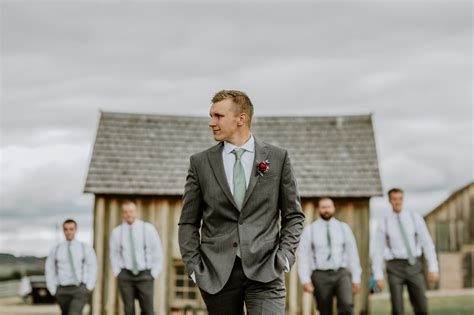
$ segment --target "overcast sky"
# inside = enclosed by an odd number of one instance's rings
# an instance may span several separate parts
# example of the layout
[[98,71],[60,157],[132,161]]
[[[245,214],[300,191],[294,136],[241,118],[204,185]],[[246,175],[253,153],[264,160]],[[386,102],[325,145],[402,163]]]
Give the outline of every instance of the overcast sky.
[[[218,90],[235,88],[245,90],[254,102],[256,116],[283,115],[327,115],[373,113],[379,160],[384,190],[392,186],[400,186],[406,189],[406,207],[422,213],[429,211],[455,190],[472,180],[473,118],[472,1],[402,1],[286,3],[245,2],[222,5],[217,2],[199,3],[115,2],[1,1],[1,125],[1,219],[0,252],[45,255],[61,235],[55,226],[68,217],[78,218],[80,239],[91,242],[93,196],[82,193],[100,110],[126,112],[207,116],[211,95]],[[372,198],[371,208],[375,219],[390,209],[385,198]]]

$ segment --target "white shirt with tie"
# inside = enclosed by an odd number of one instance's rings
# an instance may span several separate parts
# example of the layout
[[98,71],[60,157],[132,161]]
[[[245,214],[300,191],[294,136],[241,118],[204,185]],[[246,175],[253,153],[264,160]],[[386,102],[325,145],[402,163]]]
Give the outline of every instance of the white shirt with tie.
[[399,215],[393,211],[385,216],[379,223],[376,235],[372,264],[372,269],[376,280],[382,280],[384,277],[383,268],[384,270],[384,261],[395,259],[408,259],[408,253],[399,226],[397,217],[400,216],[400,219],[408,238],[408,242],[414,257],[420,257],[423,252],[428,264],[428,268],[430,272],[438,272],[438,264],[437,257],[434,245],[426,225],[422,216],[412,211],[402,210]]
[[122,269],[133,270],[133,258],[131,249],[130,234],[130,228],[132,230],[137,266],[139,271],[150,270],[153,278],[157,278],[161,272],[163,267],[163,254],[161,241],[156,229],[152,224],[136,219],[131,225],[125,222],[113,229],[110,241],[110,257],[112,268],[112,272],[117,277]]
[[[245,150],[241,157],[241,162],[244,170],[246,183],[247,188],[249,184],[255,156],[255,140],[252,134],[250,138],[246,143],[239,148]],[[228,184],[231,192],[234,193],[233,186],[233,171],[236,158],[235,154],[231,152],[239,147],[227,142],[224,142],[224,147],[222,152],[225,172]]]
[[[55,295],[58,286],[77,285],[81,283],[85,284],[88,290],[92,290],[95,286],[97,277],[97,260],[96,255],[92,247],[82,242],[75,240],[62,242],[53,248],[47,258],[45,264],[45,275],[47,288],[51,295]],[[69,257],[68,248],[70,246],[74,268],[76,276],[74,276],[73,271]]]
[[[327,221],[321,218],[304,228],[298,250],[298,271],[301,283],[311,283],[311,275],[314,270],[336,270],[340,268],[346,268],[351,271],[353,283],[360,283],[362,269],[361,269],[359,256],[355,238],[353,233],[348,224],[333,218]],[[330,232],[331,247],[329,247],[327,232],[328,227]]]

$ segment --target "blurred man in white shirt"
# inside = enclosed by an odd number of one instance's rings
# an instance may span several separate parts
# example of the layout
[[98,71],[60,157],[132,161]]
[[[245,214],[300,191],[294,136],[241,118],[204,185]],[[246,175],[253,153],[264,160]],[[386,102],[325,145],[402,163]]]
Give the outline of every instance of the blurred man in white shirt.
[[372,268],[378,289],[384,289],[384,275],[383,271],[385,262],[391,296],[392,314],[404,314],[403,299],[403,287],[407,286],[411,304],[416,315],[429,314],[425,292],[425,282],[422,262],[420,257],[423,253],[428,263],[428,281],[435,283],[438,279],[438,262],[434,245],[422,216],[411,211],[403,209],[403,191],[397,187],[388,191],[389,201],[393,210],[384,217],[377,230],[374,256],[372,262]]
[[137,210],[134,201],[125,201],[122,205],[122,215],[125,222],[113,229],[110,241],[110,257],[113,273],[118,279],[119,290],[124,303],[125,315],[135,315],[135,299],[138,299],[141,311],[141,314],[154,314],[153,304],[154,288],[153,281],[158,277],[162,270],[163,264],[163,257],[161,241],[156,229],[152,224],[143,221],[137,218]]
[[77,229],[77,224],[74,220],[68,219],[63,224],[63,229],[66,240],[53,248],[46,260],[45,267],[46,284],[49,291],[56,299],[61,309],[63,315],[80,315],[85,305],[89,300],[91,291],[95,288],[97,273],[97,260],[96,255],[92,247],[82,242],[75,240],[75,236]]
[[320,218],[305,228],[302,235],[298,255],[298,272],[304,291],[311,293],[315,296],[317,307],[321,315],[333,315],[333,297],[336,296],[337,302],[338,314],[353,314],[353,294],[358,293],[360,289],[361,273],[361,267],[355,238],[349,226],[345,223],[334,218],[335,208],[333,201],[329,198],[321,198],[318,203],[318,210]]

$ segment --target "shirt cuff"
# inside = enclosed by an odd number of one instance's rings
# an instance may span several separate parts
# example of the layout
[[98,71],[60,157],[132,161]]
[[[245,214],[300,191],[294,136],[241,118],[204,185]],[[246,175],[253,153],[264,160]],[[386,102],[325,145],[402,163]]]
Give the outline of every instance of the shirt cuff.
[[439,269],[437,264],[432,264],[434,265],[429,265],[428,270],[430,272],[439,272]]
[[285,266],[284,270],[286,273],[290,272],[290,266],[289,261],[287,257],[285,257]]
[[358,275],[354,275],[353,273],[352,278],[352,283],[361,283],[361,276],[360,274]]
[[300,273],[300,280],[302,284],[311,283],[312,283],[311,277],[307,275],[304,275]]
[[190,276],[194,283],[196,283],[196,281],[195,272],[193,272]]
[[384,278],[383,272],[374,272],[374,276],[375,280],[383,280]]
[[115,277],[119,277],[118,276],[120,273],[122,269],[118,268],[117,269],[113,269],[112,271]]

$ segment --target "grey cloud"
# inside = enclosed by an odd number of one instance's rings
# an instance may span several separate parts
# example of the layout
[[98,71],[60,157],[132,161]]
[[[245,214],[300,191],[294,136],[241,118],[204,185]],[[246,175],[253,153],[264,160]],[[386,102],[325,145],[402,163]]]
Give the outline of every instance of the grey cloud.
[[[223,5],[213,2],[190,3],[182,2],[92,2],[2,1],[2,87],[2,152],[6,158],[2,162],[2,171],[12,167],[19,173],[9,173],[8,186],[2,179],[2,208],[0,213],[10,230],[21,223],[32,227],[49,226],[70,213],[90,228],[93,197],[81,195],[88,159],[99,116],[98,110],[206,116],[212,93],[223,88],[236,88],[246,90],[254,102],[256,115],[320,115],[374,113],[374,122],[384,189],[396,185],[406,188],[409,206],[420,212],[426,211],[455,189],[472,179],[472,3],[468,1],[444,2],[288,2],[268,3],[242,2]],[[63,146],[73,145],[82,146],[82,153],[65,152],[60,164],[49,150],[50,145]],[[31,159],[9,160],[10,148],[31,148]],[[372,213],[376,218],[387,206],[384,198],[373,198]],[[45,163],[33,169],[27,167],[40,151]]]

